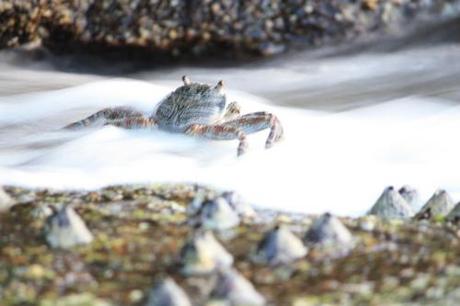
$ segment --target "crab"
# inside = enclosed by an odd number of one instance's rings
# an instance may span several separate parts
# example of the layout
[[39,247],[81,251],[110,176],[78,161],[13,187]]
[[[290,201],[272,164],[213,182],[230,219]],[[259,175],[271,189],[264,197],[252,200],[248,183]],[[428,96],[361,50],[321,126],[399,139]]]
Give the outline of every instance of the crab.
[[107,108],[97,112],[85,119],[70,124],[65,128],[74,129],[98,124],[110,125],[130,129],[152,129],[157,128],[168,132],[179,133],[215,140],[239,140],[237,155],[243,155],[247,150],[247,134],[258,132],[265,129],[271,129],[265,143],[265,147],[269,148],[283,137],[283,129],[279,120],[274,114],[266,112],[258,112],[241,115],[241,109],[237,102],[227,104],[223,81],[219,81],[215,86],[193,82],[186,76],[182,76],[183,85],[165,97],[158,105],[151,115],[147,116],[141,112],[129,107],[121,107]]

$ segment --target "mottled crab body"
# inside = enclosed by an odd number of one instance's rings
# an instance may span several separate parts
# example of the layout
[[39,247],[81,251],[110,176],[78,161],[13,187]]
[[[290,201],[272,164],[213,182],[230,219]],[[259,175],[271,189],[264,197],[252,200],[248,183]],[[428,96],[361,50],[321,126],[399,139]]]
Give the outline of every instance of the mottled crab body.
[[156,128],[170,132],[181,133],[216,140],[230,140],[239,139],[238,155],[243,154],[247,148],[246,135],[266,129],[270,129],[269,135],[266,141],[266,148],[271,147],[273,143],[281,139],[283,131],[281,124],[275,115],[265,112],[259,112],[241,115],[239,106],[235,101],[227,105],[222,80],[215,86],[210,86],[206,84],[193,83],[185,75],[183,79],[184,85],[178,88],[163,99],[152,114],[148,116],[136,110],[126,107],[106,108],[80,121],[70,124],[66,128],[75,128],[89,126],[101,121],[106,125],[112,125],[125,128]]
[[206,84],[201,84],[188,82],[187,78],[184,78],[184,85],[178,88],[167,96],[164,100],[160,102],[155,112],[154,117],[159,128],[171,132],[185,132],[187,128],[194,124],[210,125],[215,123],[220,120],[224,113],[226,105],[226,98],[221,83],[213,88]]

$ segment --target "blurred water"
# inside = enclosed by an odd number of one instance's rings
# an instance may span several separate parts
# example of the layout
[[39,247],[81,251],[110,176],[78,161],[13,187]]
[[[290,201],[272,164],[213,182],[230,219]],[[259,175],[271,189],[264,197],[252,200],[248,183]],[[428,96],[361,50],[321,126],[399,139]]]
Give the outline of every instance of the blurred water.
[[[445,188],[460,200],[460,188],[458,182],[460,147],[457,143],[457,132],[460,128],[460,47],[454,43],[438,43],[426,45],[413,45],[395,50],[376,52],[372,48],[359,52],[347,52],[330,56],[319,56],[311,52],[301,52],[272,60],[224,67],[180,66],[126,73],[115,78],[88,71],[73,72],[57,70],[47,62],[26,62],[16,55],[0,53],[0,183],[63,188],[96,188],[110,184],[154,182],[196,182],[239,191],[251,202],[262,207],[316,213],[327,211],[343,215],[361,214],[371,206],[385,186],[409,184],[419,189],[424,199],[439,187]],[[249,153],[242,158],[236,159],[236,141],[210,142],[157,131],[130,131],[109,127],[73,132],[59,130],[63,126],[107,106],[131,105],[147,112],[166,94],[180,84],[182,74],[190,75],[193,80],[212,83],[225,79],[229,101],[237,100],[242,104],[244,112],[267,110],[277,114],[285,126],[286,138],[269,151],[262,148],[267,131],[249,137]]]

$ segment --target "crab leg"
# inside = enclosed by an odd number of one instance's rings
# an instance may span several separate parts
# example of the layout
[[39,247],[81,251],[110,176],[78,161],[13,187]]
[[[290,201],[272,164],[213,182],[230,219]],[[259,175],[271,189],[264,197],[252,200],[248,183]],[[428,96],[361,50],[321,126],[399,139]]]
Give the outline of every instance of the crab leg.
[[143,117],[143,114],[140,112],[128,107],[118,107],[114,108],[107,108],[97,112],[82,120],[73,123],[66,126],[65,129],[76,129],[92,125],[94,123],[102,120],[106,123],[109,121],[118,120],[123,118],[132,117]]
[[133,129],[150,128],[154,128],[157,126],[157,122],[152,118],[148,118],[143,116],[140,116],[136,117],[129,117],[121,119],[111,120],[107,121],[105,125],[111,125],[127,129]]
[[236,127],[242,131],[246,134],[254,133],[269,128],[270,132],[265,144],[265,148],[270,148],[273,144],[281,139],[283,135],[283,129],[281,124],[278,118],[274,115],[270,113],[264,112],[257,112],[244,115],[238,118],[222,123],[222,125],[232,127]]
[[186,129],[185,133],[189,135],[203,137],[208,139],[217,140],[228,140],[239,139],[239,144],[237,154],[239,156],[245,153],[247,148],[247,144],[246,137],[245,133],[236,127],[230,126],[223,124],[211,125],[193,124]]

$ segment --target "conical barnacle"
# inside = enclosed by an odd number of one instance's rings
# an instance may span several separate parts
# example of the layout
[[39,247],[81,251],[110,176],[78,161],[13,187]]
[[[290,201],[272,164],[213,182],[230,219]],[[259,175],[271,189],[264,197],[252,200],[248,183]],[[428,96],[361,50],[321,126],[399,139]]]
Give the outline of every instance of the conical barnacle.
[[453,209],[455,204],[449,194],[445,190],[439,189],[441,190],[437,190],[427,202],[416,215],[415,219],[419,220],[424,219],[430,219],[436,216],[440,216],[445,217]]
[[421,208],[421,203],[420,196],[417,190],[414,188],[408,185],[403,185],[398,191],[402,198],[406,200],[407,203],[411,206],[413,210],[417,210]]
[[42,205],[38,204],[37,206],[32,209],[31,214],[34,218],[43,220],[47,218],[52,215],[54,214],[53,210],[50,206],[46,205]]
[[304,239],[305,243],[315,247],[319,247],[333,251],[349,251],[354,245],[354,240],[351,233],[343,224],[339,219],[329,213],[325,213],[317,219],[314,222],[311,227],[306,233]]
[[93,241],[93,236],[86,226],[84,222],[78,214],[69,206],[65,206],[56,211],[50,216],[47,219],[45,229],[45,236],[49,245],[54,248],[70,248],[77,245],[87,244]]
[[252,283],[245,278],[237,271],[233,269],[220,269],[218,273],[216,284],[211,294],[212,299],[226,301],[225,305],[240,306],[244,305],[247,306],[254,306],[265,305],[265,298],[258,292],[257,292]]
[[273,265],[289,263],[303,257],[307,254],[307,248],[304,246],[302,241],[296,236],[285,226],[279,225],[267,233],[265,235],[263,239],[258,246],[256,253],[253,257],[254,262],[267,263]]
[[410,218],[414,214],[413,210],[407,201],[395,190],[393,186],[390,186],[385,189],[374,205],[371,209],[368,214],[390,219],[395,218],[403,219],[406,218]]
[[232,228],[238,225],[240,221],[239,217],[223,197],[218,197],[213,200],[209,200],[204,202],[201,207],[197,215],[198,220],[203,227],[207,229],[224,230]]
[[216,239],[213,234],[209,231],[198,230],[185,244],[182,248],[180,254],[180,262],[182,267],[181,272],[186,275],[202,275],[211,273],[220,267],[227,267],[233,265],[233,258]]
[[9,210],[9,208],[13,205],[13,201],[11,197],[5,192],[1,186],[0,187],[0,212],[3,211]]
[[171,278],[166,278],[166,279],[157,284],[150,292],[146,306],[190,306],[192,305],[187,295],[182,288],[178,286],[176,282]]
[[455,205],[455,206],[449,213],[446,217],[447,220],[451,222],[458,223],[460,220],[460,202]]
[[251,218],[256,216],[257,214],[252,206],[245,202],[242,198],[237,192],[233,191],[227,191],[222,193],[221,198],[222,196],[238,215],[244,218]]

